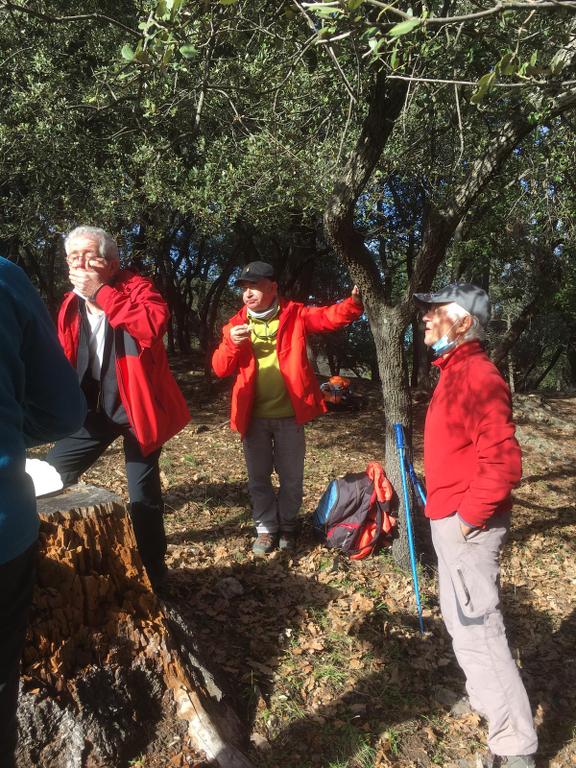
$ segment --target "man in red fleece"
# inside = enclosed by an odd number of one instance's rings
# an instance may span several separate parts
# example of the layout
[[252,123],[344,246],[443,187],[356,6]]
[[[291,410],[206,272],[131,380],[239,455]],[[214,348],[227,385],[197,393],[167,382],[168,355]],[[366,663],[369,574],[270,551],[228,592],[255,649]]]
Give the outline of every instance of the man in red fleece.
[[433,543],[438,557],[440,604],[444,621],[451,636],[456,657],[466,676],[466,684],[471,706],[487,719],[489,752],[461,762],[462,768],[534,768],[537,743],[529,700],[508,645],[500,606],[499,583],[499,555],[509,529],[512,490],[521,479],[521,451],[514,434],[509,389],[497,369],[487,356],[481,344],[490,315],[490,300],[483,290],[471,284],[453,284],[436,293],[414,294],[415,301],[424,312],[425,342],[435,353],[435,364],[440,370],[440,379],[429,406],[425,423],[424,456],[427,491],[426,515],[430,518]]

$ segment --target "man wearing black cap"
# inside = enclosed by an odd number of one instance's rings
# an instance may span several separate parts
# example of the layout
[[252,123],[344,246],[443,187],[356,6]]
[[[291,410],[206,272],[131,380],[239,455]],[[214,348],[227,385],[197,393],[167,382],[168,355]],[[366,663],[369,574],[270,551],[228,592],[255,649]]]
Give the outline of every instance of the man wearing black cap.
[[507,642],[500,606],[499,585],[499,555],[509,529],[512,490],[521,479],[521,454],[512,420],[510,391],[499,373],[480,345],[490,317],[490,300],[483,290],[471,284],[453,284],[436,293],[414,294],[415,301],[424,312],[425,342],[435,353],[435,364],[440,370],[440,378],[427,412],[424,440],[424,458],[427,489],[426,516],[430,518],[432,537],[438,560],[440,604],[444,621],[451,636],[456,657],[465,674],[470,705],[488,720],[488,752],[460,762],[461,768],[534,768],[537,740],[527,695]]
[[[324,399],[307,356],[306,339],[308,334],[337,330],[357,319],[363,312],[358,290],[355,286],[351,296],[338,304],[326,307],[309,307],[279,297],[272,264],[256,261],[245,266],[237,283],[242,287],[244,307],[223,327],[223,338],[212,359],[213,370],[220,377],[235,375],[231,406],[231,425],[242,437],[257,537],[253,546],[254,555],[262,556],[276,549],[294,550],[297,516],[302,501],[305,442],[303,425],[326,410]],[[279,476],[279,492],[275,493],[270,479],[274,468]]]

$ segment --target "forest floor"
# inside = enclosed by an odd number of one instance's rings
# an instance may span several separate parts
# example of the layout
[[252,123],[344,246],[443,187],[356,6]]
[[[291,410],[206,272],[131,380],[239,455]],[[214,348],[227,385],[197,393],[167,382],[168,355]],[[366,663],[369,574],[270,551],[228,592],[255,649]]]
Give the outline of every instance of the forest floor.
[[[463,681],[439,614],[435,571],[426,524],[421,519],[417,526],[426,635],[419,634],[410,575],[399,570],[388,551],[356,563],[336,555],[314,542],[309,518],[329,480],[348,471],[363,471],[368,460],[383,460],[383,416],[377,391],[367,389],[368,408],[354,414],[329,414],[307,426],[307,455],[301,537],[294,557],[279,553],[258,560],[250,553],[253,534],[241,442],[228,428],[229,391],[220,383],[206,396],[199,373],[182,370],[180,378],[191,404],[194,421],[163,450],[161,464],[167,513],[171,599],[196,630],[199,648],[224,688],[230,692],[252,742],[250,757],[258,768],[362,768],[450,766],[485,745],[485,726],[477,715],[453,716],[451,706],[464,692]],[[512,531],[502,562],[503,604],[511,647],[522,671],[536,717],[540,741],[538,768],[566,768],[576,763],[576,398],[530,395],[515,398],[518,435],[524,454],[524,479],[516,491]],[[204,766],[181,736],[172,734],[163,753],[143,754],[132,766]],[[121,448],[117,442],[83,479],[126,494]],[[421,437],[425,405],[416,405],[416,435]],[[421,441],[415,444],[417,469],[421,462]]]

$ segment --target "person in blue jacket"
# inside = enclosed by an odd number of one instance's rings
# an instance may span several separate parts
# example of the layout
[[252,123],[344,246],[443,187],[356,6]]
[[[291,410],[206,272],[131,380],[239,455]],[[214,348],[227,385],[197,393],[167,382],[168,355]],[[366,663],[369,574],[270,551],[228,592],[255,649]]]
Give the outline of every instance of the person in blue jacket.
[[33,483],[25,471],[26,448],[61,438],[80,428],[86,414],[86,404],[75,372],[66,359],[59,343],[53,323],[42,301],[23,271],[12,263],[0,257],[0,768],[14,768],[17,733],[16,713],[21,659],[35,576],[35,557],[39,526]]

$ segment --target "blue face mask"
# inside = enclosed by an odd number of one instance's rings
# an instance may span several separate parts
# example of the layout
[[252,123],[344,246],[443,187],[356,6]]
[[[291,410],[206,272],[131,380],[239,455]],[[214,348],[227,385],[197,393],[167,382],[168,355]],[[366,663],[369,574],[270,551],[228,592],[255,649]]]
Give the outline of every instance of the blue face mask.
[[433,344],[431,346],[435,358],[443,355],[454,348],[457,344],[456,340],[449,341],[448,334],[446,334]]
[[461,320],[456,320],[452,325],[446,334],[445,334],[430,346],[432,350],[435,358],[442,356],[457,346],[459,339],[450,340],[449,335],[453,329]]

